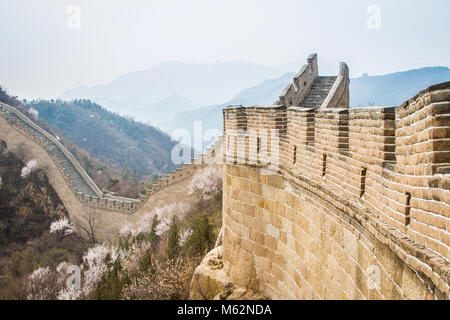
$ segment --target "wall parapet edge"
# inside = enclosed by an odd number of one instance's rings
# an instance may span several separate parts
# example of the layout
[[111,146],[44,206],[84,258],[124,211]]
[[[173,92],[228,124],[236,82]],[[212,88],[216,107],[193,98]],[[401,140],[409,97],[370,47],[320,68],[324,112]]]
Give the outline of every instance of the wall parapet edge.
[[293,82],[289,84],[285,87],[280,95],[279,100],[273,104],[279,104],[285,106],[296,105],[300,103],[307,94],[309,92],[310,88],[318,76],[318,71],[317,54],[315,53],[308,56],[307,62],[293,78]]
[[[427,286],[437,294],[450,298],[450,90],[450,81],[427,88],[398,107],[372,107],[352,109],[344,108],[315,109],[296,106],[285,108],[278,106],[254,106],[250,108],[227,108],[223,110],[224,124],[224,157],[230,166],[264,169],[264,163],[251,161],[255,149],[251,142],[257,132],[280,131],[278,169],[276,173],[297,187],[332,206],[352,223],[358,223],[360,231],[369,234],[388,246],[403,261],[423,278],[428,279]],[[269,150],[274,146],[268,143],[267,148],[258,146],[258,150]],[[230,189],[239,189],[241,185],[232,183]],[[232,216],[224,219],[224,223],[233,220]],[[241,150],[241,154],[236,158],[236,150]],[[235,199],[234,193],[226,197]],[[229,143],[235,140],[231,149]]]

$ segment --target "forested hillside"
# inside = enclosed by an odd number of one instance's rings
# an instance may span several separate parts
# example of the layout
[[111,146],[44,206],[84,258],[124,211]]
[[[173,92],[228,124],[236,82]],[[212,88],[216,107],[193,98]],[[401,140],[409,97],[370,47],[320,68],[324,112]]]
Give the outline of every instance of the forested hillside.
[[106,165],[105,161],[101,161],[94,157],[81,146],[77,145],[65,137],[62,130],[39,117],[39,112],[35,109],[27,105],[26,102],[22,103],[16,97],[12,96],[0,86],[0,102],[13,106],[26,115],[31,120],[59,139],[62,144],[71,152],[94,181],[101,190],[113,192],[117,195],[129,197],[133,198],[137,198],[144,187],[143,182],[150,182],[158,176],[153,174],[152,178],[139,176],[133,173],[137,171],[126,167],[121,167],[114,165]]
[[171,149],[175,144],[168,135],[153,127],[115,114],[88,100],[75,100],[70,102],[59,100],[40,100],[28,102],[27,107],[37,110],[39,119],[44,120],[49,124],[55,127],[69,140],[105,164],[116,167],[132,170],[133,174],[142,177],[164,174],[176,168],[170,159]]
[[0,299],[23,299],[27,298],[24,285],[28,279],[28,275],[42,265],[55,267],[59,262],[66,261],[73,263],[79,263],[83,253],[89,245],[80,235],[73,232],[64,237],[51,232],[50,227],[52,222],[60,219],[67,220],[68,216],[63,204],[48,181],[45,168],[41,168],[32,160],[25,163],[20,155],[16,155],[9,151],[5,142],[0,139]]

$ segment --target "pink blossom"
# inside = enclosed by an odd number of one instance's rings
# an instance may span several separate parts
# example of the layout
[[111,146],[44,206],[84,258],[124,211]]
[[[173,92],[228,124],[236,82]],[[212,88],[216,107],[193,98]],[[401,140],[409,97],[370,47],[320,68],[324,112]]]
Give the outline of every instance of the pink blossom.
[[27,178],[31,173],[37,169],[37,161],[33,159],[28,162],[25,167],[22,168],[21,174],[21,178]]
[[183,232],[182,232],[179,238],[179,245],[182,246],[183,246],[186,241],[193,232],[193,229],[187,229]]
[[57,298],[59,300],[77,300],[81,295],[81,290],[74,287],[71,287],[67,288],[63,287],[59,292]]
[[64,236],[66,236],[73,233],[74,231],[73,225],[72,227],[69,222],[66,218],[64,218],[57,221],[52,222],[52,223],[50,226],[50,233],[63,232],[64,232]]
[[27,111],[28,111],[28,113],[33,119],[37,120],[38,118],[39,112],[35,109],[30,107]]
[[83,257],[83,265],[85,269],[84,274],[84,281],[83,285],[82,292],[85,297],[89,296],[108,269],[106,264],[105,259],[108,254],[109,253],[113,262],[118,258],[116,247],[107,247],[102,244],[88,249],[87,253]]
[[222,174],[221,169],[214,166],[210,166],[197,172],[193,177],[189,185],[189,194],[193,194],[195,191],[199,191],[202,195],[204,199],[209,199],[213,193],[220,191],[222,188]]
[[141,261],[145,254],[149,251],[151,246],[149,242],[145,241],[147,242],[133,243],[129,249],[121,255],[121,258],[123,269],[130,273],[131,272],[138,270],[140,261]]
[[185,216],[188,212],[190,208],[188,203],[178,203],[172,204],[162,207],[153,209],[151,212],[143,216],[137,223],[133,224],[127,224],[121,228],[120,233],[123,236],[130,236],[134,237],[140,234],[146,234],[150,233],[153,221],[156,216],[159,222],[156,228],[156,234],[160,236],[166,232],[167,232],[170,226],[171,222],[174,217],[180,219]]

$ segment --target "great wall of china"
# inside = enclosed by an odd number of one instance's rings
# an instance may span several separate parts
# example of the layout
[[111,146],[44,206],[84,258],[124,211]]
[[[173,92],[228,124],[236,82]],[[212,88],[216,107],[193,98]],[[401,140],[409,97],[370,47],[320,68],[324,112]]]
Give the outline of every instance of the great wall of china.
[[[422,91],[400,106],[349,109],[349,82],[347,66],[342,62],[337,77],[319,77],[317,55],[311,55],[306,64],[283,91],[273,106],[231,106],[223,110],[224,137],[202,157],[161,179],[140,200],[117,197],[100,191],[76,160],[59,141],[13,107],[0,103],[0,137],[12,152],[24,151],[25,161],[36,159],[39,165],[46,168],[49,181],[64,204],[72,220],[81,223],[80,215],[94,209],[100,228],[99,238],[104,241],[112,240],[123,224],[136,221],[156,205],[155,199],[178,188],[201,167],[213,163],[220,163],[223,155],[223,226],[216,248],[208,254],[194,275],[191,287],[191,299],[214,298],[232,285],[240,290],[238,297],[245,297],[248,292],[255,292],[271,299],[450,299],[450,82],[436,85]],[[174,201],[177,195],[163,201]]]
[[192,159],[190,164],[185,164],[180,168],[159,179],[140,199],[133,199],[114,196],[103,192],[99,189],[72,154],[64,147],[58,139],[41,128],[30,119],[15,108],[0,102],[0,138],[6,142],[9,150],[18,154],[22,147],[26,162],[32,159],[37,160],[39,167],[46,168],[49,182],[57,193],[75,224],[86,224],[82,216],[94,211],[97,220],[98,238],[104,241],[115,241],[121,227],[128,222],[136,222],[142,215],[151,211],[156,204],[151,200],[162,190],[179,183],[191,177],[197,170],[214,163],[221,163],[221,138],[203,154],[196,159]]
[[450,299],[450,81],[424,90],[398,107],[373,107],[349,109],[348,90],[348,67],[341,63],[338,77],[318,77],[317,55],[312,55],[274,105],[249,107],[231,106],[223,110],[224,128],[224,146],[223,227],[216,248],[207,255],[196,271],[191,286],[191,299],[223,297],[230,286],[241,290],[237,297],[245,297],[248,292],[256,292],[273,299]]

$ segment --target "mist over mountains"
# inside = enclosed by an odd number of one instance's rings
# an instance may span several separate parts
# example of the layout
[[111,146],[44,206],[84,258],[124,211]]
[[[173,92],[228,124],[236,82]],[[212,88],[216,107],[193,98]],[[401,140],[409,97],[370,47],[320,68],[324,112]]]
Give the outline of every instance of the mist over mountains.
[[222,130],[222,109],[230,105],[242,105],[246,106],[257,105],[269,105],[276,101],[283,88],[292,80],[294,73],[288,73],[278,78],[263,81],[259,85],[242,90],[225,103],[201,107],[196,109],[180,113],[160,124],[161,129],[169,133],[176,129],[181,128],[188,130],[193,137],[194,127],[194,121],[201,121],[203,130],[214,129]]
[[267,79],[280,76],[283,72],[275,68],[246,62],[217,62],[211,65],[191,63],[173,62],[165,62],[146,70],[133,72],[123,75],[108,84],[89,87],[80,87],[68,90],[62,95],[61,99],[87,98],[95,101],[110,110],[118,113],[134,115],[141,121],[147,121],[157,125],[158,119],[155,122],[153,108],[166,110],[167,105],[181,112],[190,109],[195,105],[199,106],[220,103],[227,100],[244,88],[254,86]]

